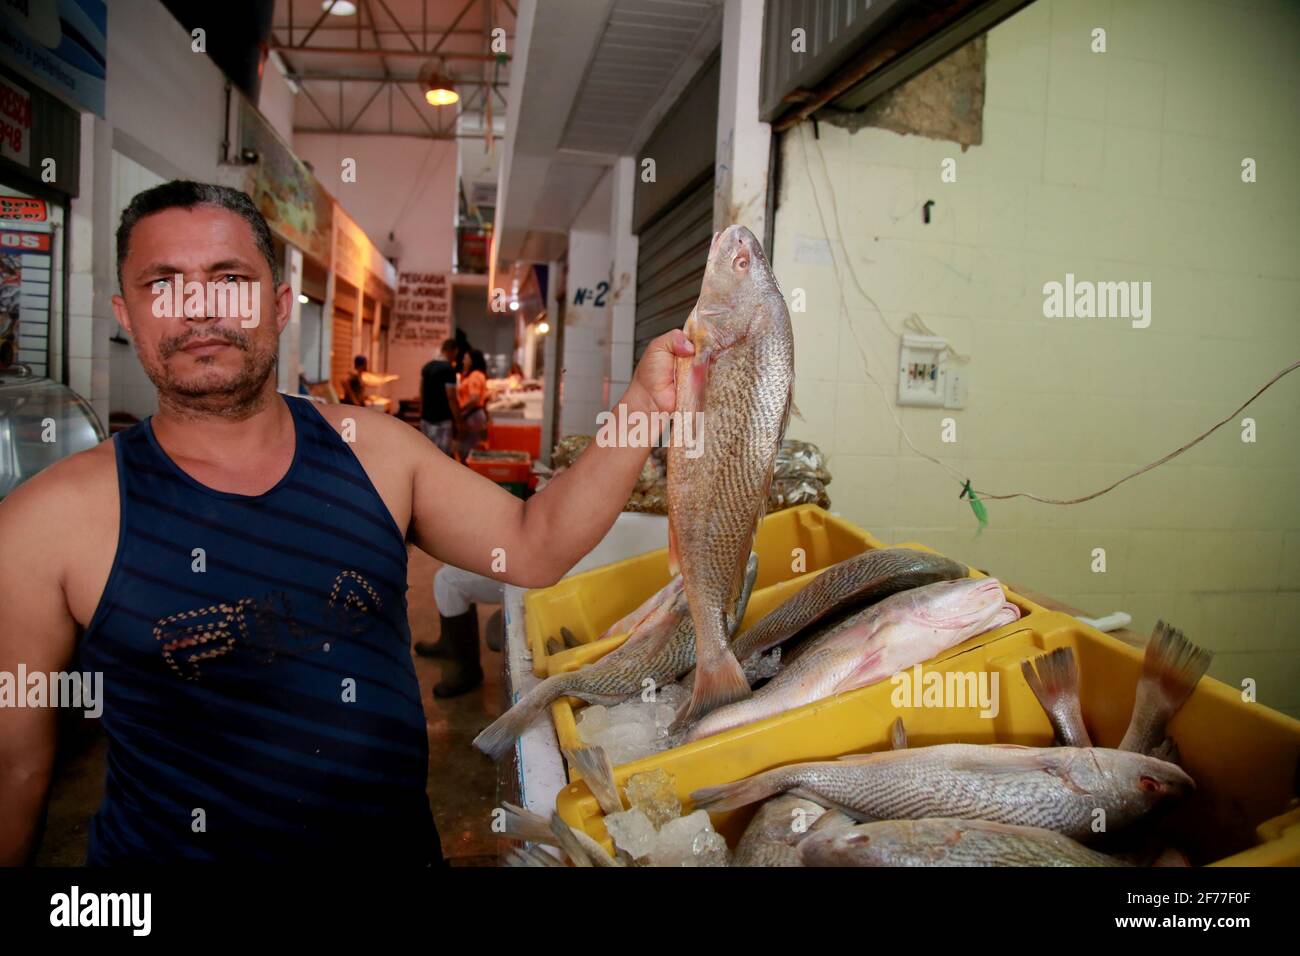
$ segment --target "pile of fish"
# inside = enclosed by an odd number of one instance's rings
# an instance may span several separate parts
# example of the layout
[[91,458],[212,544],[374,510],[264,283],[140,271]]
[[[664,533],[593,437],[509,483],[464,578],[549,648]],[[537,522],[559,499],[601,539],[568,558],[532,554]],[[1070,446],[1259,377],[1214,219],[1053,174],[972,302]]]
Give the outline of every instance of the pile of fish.
[[[1049,747],[950,743],[909,749],[901,718],[891,728],[892,750],[778,767],[742,780],[697,790],[689,796],[696,811],[683,817],[671,778],[662,770],[632,776],[624,789],[633,806],[625,811],[611,767],[598,748],[568,754],[601,804],[616,856],[576,865],[886,866],[1079,866],[1188,865],[1176,850],[1123,840],[1158,810],[1196,788],[1193,779],[1174,762],[1153,754],[1177,755],[1165,728],[1207,669],[1211,655],[1187,641],[1181,632],[1160,622],[1148,645],[1129,728],[1119,748],[1092,747],[1080,715],[1077,674],[1071,651],[1062,648],[1023,666],[1028,683],[1048,714],[1060,745]],[[708,815],[754,805],[759,807],[731,852],[707,823]],[[516,855],[517,865],[537,865]],[[660,838],[672,849],[656,849]],[[534,821],[534,835],[546,826]]]

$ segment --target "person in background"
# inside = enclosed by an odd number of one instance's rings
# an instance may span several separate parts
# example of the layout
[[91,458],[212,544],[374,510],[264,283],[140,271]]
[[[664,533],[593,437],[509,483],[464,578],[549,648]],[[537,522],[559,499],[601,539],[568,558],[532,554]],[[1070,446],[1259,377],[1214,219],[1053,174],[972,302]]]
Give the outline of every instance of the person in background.
[[513,389],[518,388],[524,380],[524,374],[522,368],[518,362],[514,362],[511,366],[507,381],[508,381],[508,388]]
[[462,377],[457,386],[457,397],[459,404],[461,433],[458,443],[458,450],[462,461],[467,460],[468,455],[485,439],[488,425],[486,405],[488,395],[485,358],[481,350],[471,349],[461,355]]
[[441,357],[430,360],[421,370],[421,430],[445,455],[452,456],[454,426],[459,413],[457,394],[456,368],[459,363],[459,350],[456,342],[446,338],[441,345]]
[[344,382],[344,394],[339,398],[342,404],[365,406],[364,394],[363,377],[369,361],[365,355],[356,355],[354,359],[354,370]]
[[[504,602],[504,587],[501,582],[445,563],[434,575],[433,591],[440,618],[439,639],[435,642],[419,641],[414,644],[414,651],[423,657],[448,661],[443,678],[433,689],[435,698],[444,699],[469,692],[482,684],[483,674],[480,653],[477,603],[500,604]],[[493,641],[492,629],[490,621],[488,643],[491,649],[500,651],[502,645]]]

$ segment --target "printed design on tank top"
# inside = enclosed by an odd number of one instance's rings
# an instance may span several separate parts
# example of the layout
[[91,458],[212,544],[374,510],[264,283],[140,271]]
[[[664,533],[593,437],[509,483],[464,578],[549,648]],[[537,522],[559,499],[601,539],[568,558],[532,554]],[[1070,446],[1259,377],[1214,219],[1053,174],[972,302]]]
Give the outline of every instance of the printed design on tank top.
[[331,637],[357,637],[368,630],[367,616],[379,612],[383,603],[377,591],[360,572],[345,570],[336,575],[325,610],[330,633],[311,639],[295,612],[289,595],[281,590],[272,591],[259,600],[247,596],[233,604],[222,603],[169,615],[156,622],[153,632],[168,666],[179,678],[196,682],[203,675],[198,663],[212,661],[229,653],[238,645],[252,653],[261,664],[271,664],[280,655],[297,656],[310,651],[329,652]]

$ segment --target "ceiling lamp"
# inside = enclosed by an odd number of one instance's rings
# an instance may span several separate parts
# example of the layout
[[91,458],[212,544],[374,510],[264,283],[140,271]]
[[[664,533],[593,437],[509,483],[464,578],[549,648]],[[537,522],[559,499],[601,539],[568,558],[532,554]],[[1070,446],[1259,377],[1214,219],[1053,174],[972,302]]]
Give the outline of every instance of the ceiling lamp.
[[545,321],[540,321],[535,328],[538,335],[546,335],[550,330],[549,324]]
[[350,16],[355,14],[357,9],[355,4],[349,0],[330,0],[325,0],[322,4],[322,9],[327,10],[330,14],[338,16]]
[[459,94],[455,91],[453,78],[448,75],[442,67],[436,64],[432,64],[421,70],[421,81],[424,89],[426,102],[432,106],[441,106],[454,104],[460,99]]

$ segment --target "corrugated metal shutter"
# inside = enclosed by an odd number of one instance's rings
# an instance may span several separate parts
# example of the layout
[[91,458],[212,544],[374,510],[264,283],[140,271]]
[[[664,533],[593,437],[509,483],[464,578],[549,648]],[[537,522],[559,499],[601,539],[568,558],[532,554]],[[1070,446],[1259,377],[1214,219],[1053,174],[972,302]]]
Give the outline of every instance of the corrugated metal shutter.
[[343,384],[352,371],[354,358],[353,347],[353,316],[336,310],[333,317],[332,334],[331,378],[336,388],[341,390]]
[[683,325],[698,297],[712,236],[714,178],[712,173],[690,190],[639,234],[634,344],[634,355],[637,360],[651,340],[666,331]]

